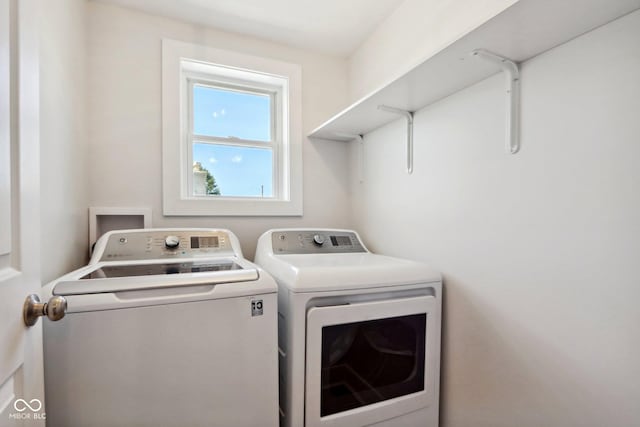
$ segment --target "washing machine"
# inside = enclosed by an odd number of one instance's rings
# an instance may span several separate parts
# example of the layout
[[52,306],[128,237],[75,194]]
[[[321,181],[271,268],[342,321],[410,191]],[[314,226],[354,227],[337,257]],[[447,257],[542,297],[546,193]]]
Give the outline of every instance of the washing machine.
[[278,282],[280,414],[282,427],[354,427],[375,425],[381,427],[436,427],[438,423],[442,284],[440,274],[422,263],[371,253],[355,231],[326,229],[276,229],[264,233],[258,240],[255,262],[272,275]]
[[48,427],[178,426],[257,427],[278,425],[277,332],[277,285],[269,275],[244,258],[237,238],[232,232],[222,229],[148,229],[109,232],[98,240],[89,265],[46,285],[42,295],[65,314],[59,321],[44,321],[45,397]]

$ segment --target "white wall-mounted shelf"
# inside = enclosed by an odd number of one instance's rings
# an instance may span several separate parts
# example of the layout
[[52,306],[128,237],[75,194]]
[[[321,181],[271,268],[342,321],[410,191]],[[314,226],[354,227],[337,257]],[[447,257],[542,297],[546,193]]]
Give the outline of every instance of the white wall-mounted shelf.
[[471,52],[481,49],[494,53],[518,63],[524,61],[635,10],[640,8],[640,0],[521,0],[498,15],[430,57],[401,76],[335,115],[308,135],[312,138],[347,142],[353,140],[354,136],[366,134],[399,118],[377,108],[384,105],[411,112],[418,110],[501,71],[500,67],[493,62],[474,59]]

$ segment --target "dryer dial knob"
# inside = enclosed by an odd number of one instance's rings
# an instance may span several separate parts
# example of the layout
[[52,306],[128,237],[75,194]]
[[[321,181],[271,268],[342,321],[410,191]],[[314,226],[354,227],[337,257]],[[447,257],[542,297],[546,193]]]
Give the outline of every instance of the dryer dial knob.
[[166,248],[170,249],[174,249],[178,247],[180,243],[180,241],[179,237],[170,235],[165,238],[165,244]]
[[325,242],[325,236],[324,236],[320,234],[315,234],[313,237],[313,242],[318,246],[322,246]]

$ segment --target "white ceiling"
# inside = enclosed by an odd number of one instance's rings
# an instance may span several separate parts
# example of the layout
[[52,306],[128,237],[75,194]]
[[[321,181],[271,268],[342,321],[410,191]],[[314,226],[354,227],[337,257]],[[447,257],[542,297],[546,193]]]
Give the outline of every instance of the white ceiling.
[[120,5],[159,15],[175,18],[232,32],[254,36],[264,39],[318,51],[344,56],[353,52],[379,24],[401,4],[403,0],[96,0]]

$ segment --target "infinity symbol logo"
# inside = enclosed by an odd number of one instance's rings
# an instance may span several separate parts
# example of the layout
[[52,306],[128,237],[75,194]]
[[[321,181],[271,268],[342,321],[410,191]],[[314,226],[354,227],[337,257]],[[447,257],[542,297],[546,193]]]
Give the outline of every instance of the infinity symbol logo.
[[16,399],[14,403],[14,409],[19,412],[24,412],[27,408],[34,412],[38,412],[42,407],[42,402],[38,399],[33,399],[29,402],[23,399]]

